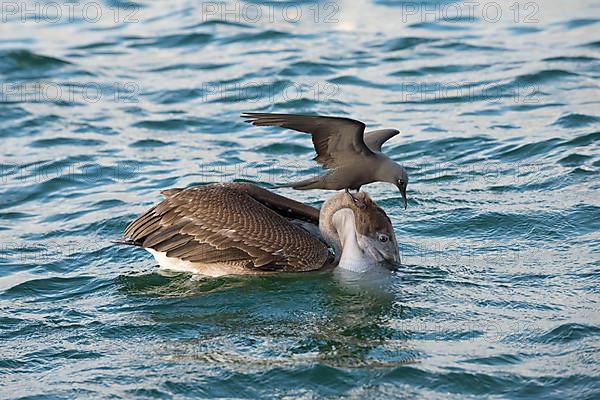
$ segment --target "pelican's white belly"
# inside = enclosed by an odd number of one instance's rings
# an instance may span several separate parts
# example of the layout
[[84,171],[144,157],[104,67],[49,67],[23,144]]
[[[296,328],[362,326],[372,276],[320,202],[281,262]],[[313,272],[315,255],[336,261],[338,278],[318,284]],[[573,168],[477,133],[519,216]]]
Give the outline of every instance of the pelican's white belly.
[[144,248],[153,255],[160,267],[167,270],[181,272],[188,272],[207,276],[216,277],[235,274],[252,274],[253,272],[248,270],[236,267],[232,265],[223,263],[206,264],[188,261],[166,256],[166,252],[159,252],[149,248]]

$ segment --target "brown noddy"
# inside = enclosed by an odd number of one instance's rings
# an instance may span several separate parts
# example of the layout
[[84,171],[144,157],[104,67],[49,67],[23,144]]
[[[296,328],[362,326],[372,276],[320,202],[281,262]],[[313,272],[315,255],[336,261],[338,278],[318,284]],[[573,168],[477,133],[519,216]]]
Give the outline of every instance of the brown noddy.
[[388,182],[398,187],[402,197],[405,210],[407,206],[406,190],[408,182],[408,175],[405,169],[399,165],[381,151],[382,144],[400,132],[394,129],[388,129],[366,132],[364,123],[353,119],[338,117],[259,113],[245,113],[241,115],[248,122],[256,126],[277,126],[311,134],[314,147],[318,155],[313,159],[330,171],[316,177],[279,186],[280,187],[291,187],[298,190],[317,189],[338,190],[345,189],[349,194],[349,189],[360,191],[361,186],[374,182]]

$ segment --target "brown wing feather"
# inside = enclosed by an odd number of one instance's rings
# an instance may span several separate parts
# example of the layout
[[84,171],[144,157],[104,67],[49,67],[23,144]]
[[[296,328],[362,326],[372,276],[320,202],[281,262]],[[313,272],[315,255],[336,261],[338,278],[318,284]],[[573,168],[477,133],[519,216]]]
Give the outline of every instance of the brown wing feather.
[[248,119],[245,121],[257,126],[278,126],[311,134],[314,147],[317,154],[315,160],[326,168],[335,168],[343,164],[349,155],[356,155],[373,156],[374,154],[365,143],[363,137],[365,124],[359,121],[347,118],[319,116],[315,116],[284,114],[254,113],[246,113],[241,116]]
[[380,152],[383,144],[390,139],[400,133],[397,129],[382,129],[380,130],[372,131],[364,133],[364,141],[371,150]]
[[227,186],[243,191],[261,203],[279,214],[288,218],[304,220],[312,223],[318,226],[320,210],[311,206],[277,194],[253,184],[247,183],[228,183]]
[[284,217],[255,199],[236,184],[222,184],[194,187],[169,193],[164,200],[131,223],[125,230],[125,236],[145,247],[167,252],[167,256],[208,264],[234,260],[242,262],[246,261],[249,268],[289,271],[307,271],[321,268],[326,262],[329,254],[327,248],[320,240],[303,229],[291,223]]

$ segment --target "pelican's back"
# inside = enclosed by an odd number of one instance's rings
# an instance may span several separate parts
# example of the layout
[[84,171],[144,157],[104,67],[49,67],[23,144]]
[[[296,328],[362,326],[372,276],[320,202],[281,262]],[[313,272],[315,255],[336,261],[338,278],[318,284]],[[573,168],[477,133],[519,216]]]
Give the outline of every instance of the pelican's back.
[[320,269],[327,263],[329,252],[326,245],[317,237],[288,220],[295,217],[315,223],[319,212],[314,208],[277,195],[254,185],[253,184],[218,184],[163,191],[165,199],[132,222],[125,230],[125,237],[131,243],[144,247],[154,255],[162,266],[173,269],[182,269],[209,275],[217,275],[243,273],[262,273],[275,271],[288,272],[300,272]]

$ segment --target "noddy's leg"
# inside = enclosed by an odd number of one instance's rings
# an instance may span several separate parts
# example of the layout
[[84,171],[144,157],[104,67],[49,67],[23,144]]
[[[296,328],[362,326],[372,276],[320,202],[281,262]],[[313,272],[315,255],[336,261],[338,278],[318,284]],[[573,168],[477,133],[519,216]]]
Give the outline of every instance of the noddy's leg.
[[[366,205],[359,199],[349,191],[349,188],[346,188],[345,191],[347,193],[358,208],[365,208]],[[358,194],[358,189],[357,192]]]
[[354,196],[350,193],[349,188],[345,188],[345,192],[350,196],[353,201],[355,201],[356,200]]

